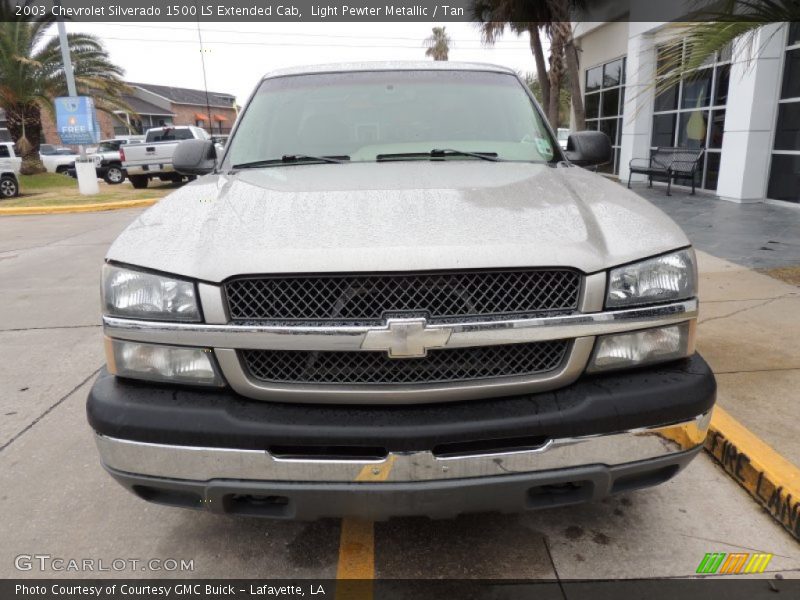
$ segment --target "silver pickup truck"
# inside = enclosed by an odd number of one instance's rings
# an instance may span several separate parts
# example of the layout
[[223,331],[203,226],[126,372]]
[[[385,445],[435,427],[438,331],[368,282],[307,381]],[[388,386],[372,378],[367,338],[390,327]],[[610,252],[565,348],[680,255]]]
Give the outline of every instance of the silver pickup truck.
[[142,499],[168,505],[285,520],[348,515],[377,519],[403,515],[442,517],[477,511],[520,511],[585,502],[665,482],[687,465],[702,447],[715,399],[715,378],[694,347],[698,303],[695,255],[685,235],[664,213],[616,183],[580,167],[610,161],[610,142],[602,132],[574,132],[563,152],[527,87],[513,71],[488,65],[426,62],[321,66],[272,72],[263,79],[240,116],[223,154],[207,139],[182,142],[173,156],[176,170],[201,177],[142,214],[112,244],[102,271],[103,319],[107,364],[90,391],[87,409],[103,465],[114,478]]
[[169,126],[150,129],[146,131],[144,142],[130,143],[119,149],[123,168],[133,187],[139,189],[147,187],[150,179],[157,178],[162,181],[180,182],[184,177],[173,168],[173,155],[178,144],[184,140],[209,140],[210,136],[203,128],[191,126]]

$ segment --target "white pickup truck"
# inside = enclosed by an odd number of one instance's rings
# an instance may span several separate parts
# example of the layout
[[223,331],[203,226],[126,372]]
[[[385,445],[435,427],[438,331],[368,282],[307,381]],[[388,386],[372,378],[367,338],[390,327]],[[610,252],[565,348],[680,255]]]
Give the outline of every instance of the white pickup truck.
[[211,138],[204,129],[193,126],[173,126],[148,129],[144,142],[128,144],[120,150],[123,167],[134,188],[146,188],[150,179],[157,178],[163,181],[180,182],[184,177],[175,171],[172,164],[173,153],[180,141],[191,139],[207,140]]

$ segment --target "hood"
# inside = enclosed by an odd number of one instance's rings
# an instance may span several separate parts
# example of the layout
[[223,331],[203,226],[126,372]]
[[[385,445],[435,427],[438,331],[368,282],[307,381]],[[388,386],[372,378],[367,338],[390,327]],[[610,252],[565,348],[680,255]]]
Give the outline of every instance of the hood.
[[688,240],[678,226],[656,207],[616,183],[578,168],[555,168],[538,164],[451,160],[439,161],[298,165],[241,171],[237,174],[206,176],[170,195],[136,219],[111,246],[107,259],[213,282],[243,274],[401,271],[517,267],[571,267],[589,273],[689,245]]

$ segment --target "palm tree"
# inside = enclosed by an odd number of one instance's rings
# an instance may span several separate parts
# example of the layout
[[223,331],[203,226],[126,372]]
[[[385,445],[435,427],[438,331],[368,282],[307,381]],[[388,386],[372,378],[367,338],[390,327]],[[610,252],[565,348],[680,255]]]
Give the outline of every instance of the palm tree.
[[[472,20],[478,22],[484,43],[492,44],[508,29],[517,35],[528,33],[535,62],[538,82],[549,82],[541,86],[542,105],[552,126],[557,128],[561,91],[565,75],[571,88],[577,130],[585,129],[585,114],[579,84],[579,63],[569,18],[573,10],[583,5],[583,0],[545,0],[541,2],[531,2],[527,0],[472,0]],[[549,72],[545,59],[540,34],[545,33],[550,42]]]
[[[483,42],[488,45],[492,45],[504,34],[507,29],[518,36],[528,33],[531,51],[535,61],[537,78],[540,83],[548,80],[548,74],[540,32],[549,25],[544,21],[527,21],[522,17],[530,18],[530,6],[523,0],[475,0],[472,5],[472,20],[477,22],[480,28]],[[547,111],[549,106],[550,90],[549,85],[541,85],[542,107]]]
[[[800,4],[795,0],[724,0],[711,10],[702,10],[697,14],[693,23],[679,23],[672,26],[673,34],[670,40],[661,47],[659,54],[659,64],[656,74],[657,78],[656,93],[669,88],[683,78],[688,78],[711,57],[730,46],[735,41],[754,41],[760,28],[770,23],[787,22],[800,22]],[[764,45],[751,43],[749,46],[758,54]]]
[[[0,106],[6,113],[7,126],[12,137],[16,141],[23,160],[22,173],[35,173],[43,170],[38,154],[41,137],[41,109],[53,112],[53,98],[67,94],[66,83],[58,38],[47,38],[47,31],[52,23],[52,18],[24,22],[13,19],[8,0],[3,0],[0,5]],[[100,40],[91,35],[77,33],[67,35],[77,89],[80,95],[93,96],[97,109],[114,114],[112,110],[130,110],[120,95],[129,90],[121,78],[123,70],[112,63]]]
[[445,31],[446,27],[433,27],[431,35],[423,41],[426,48],[425,56],[432,57],[434,61],[447,61],[450,45],[452,41]]

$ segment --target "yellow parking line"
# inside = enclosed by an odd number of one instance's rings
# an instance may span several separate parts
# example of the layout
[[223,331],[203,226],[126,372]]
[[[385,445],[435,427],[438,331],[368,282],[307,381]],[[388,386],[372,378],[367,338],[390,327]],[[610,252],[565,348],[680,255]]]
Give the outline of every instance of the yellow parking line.
[[87,204],[57,205],[51,206],[31,206],[9,207],[0,207],[0,216],[16,216],[31,215],[77,213],[101,211],[150,206],[156,203],[159,199],[154,199],[126,200],[122,201]]
[[[337,579],[336,596],[337,600],[371,600],[373,596],[372,580],[375,576],[374,551],[374,525],[372,521],[356,518],[343,518],[341,525]],[[386,481],[391,471],[395,458],[391,455],[384,463],[364,466],[355,478],[356,482],[373,482]]]
[[705,449],[723,468],[736,481],[779,522],[796,538],[800,540],[800,468],[789,461],[744,426],[717,404],[714,411],[709,432],[705,442]]

